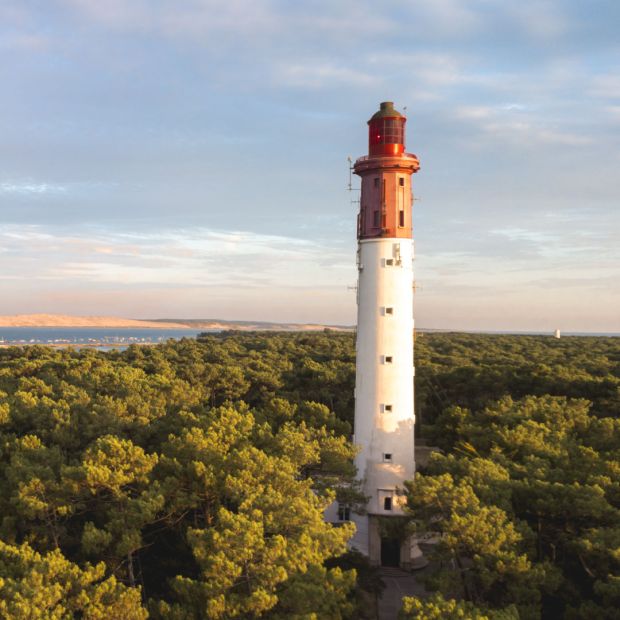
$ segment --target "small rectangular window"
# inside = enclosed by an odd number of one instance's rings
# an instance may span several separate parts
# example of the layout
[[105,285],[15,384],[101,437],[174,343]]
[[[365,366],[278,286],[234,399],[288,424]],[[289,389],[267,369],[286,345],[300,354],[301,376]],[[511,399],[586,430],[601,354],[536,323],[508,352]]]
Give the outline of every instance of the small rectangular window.
[[393,315],[393,307],[386,307],[385,310],[385,314],[388,315]]
[[383,461],[386,462],[392,462],[392,454],[390,453],[384,453],[383,456]]
[[388,404],[384,405],[384,411],[387,412],[391,412],[393,411],[393,407],[392,404]]
[[392,497],[384,497],[383,506],[384,510],[389,511],[393,510],[392,509]]
[[338,509],[338,520],[341,521],[350,521],[350,506],[346,504],[339,504]]
[[379,178],[377,177],[375,178],[374,179],[374,187],[379,187]]
[[405,217],[404,210],[400,210],[399,213],[399,225],[400,227],[404,227],[405,223]]
[[380,227],[379,226],[380,219],[380,214],[378,210],[375,210],[373,213],[373,226],[376,228]]
[[385,263],[387,267],[388,266],[393,266],[394,264],[394,259],[386,259]]
[[389,364],[391,364],[393,361],[393,357],[391,356],[384,356],[384,363]]
[[400,177],[399,180],[399,184],[402,188],[404,185],[404,181],[405,181],[404,177]]

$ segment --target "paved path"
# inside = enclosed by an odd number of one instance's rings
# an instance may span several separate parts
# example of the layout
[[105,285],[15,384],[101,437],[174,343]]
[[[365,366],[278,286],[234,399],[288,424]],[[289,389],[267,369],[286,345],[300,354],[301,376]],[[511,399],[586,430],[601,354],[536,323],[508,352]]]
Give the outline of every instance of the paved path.
[[424,588],[423,584],[416,580],[416,573],[409,573],[396,568],[381,568],[380,573],[382,580],[386,586],[378,603],[378,614],[379,620],[396,620],[400,609],[402,605],[402,598],[405,596],[412,596],[423,597],[428,596],[428,592]]

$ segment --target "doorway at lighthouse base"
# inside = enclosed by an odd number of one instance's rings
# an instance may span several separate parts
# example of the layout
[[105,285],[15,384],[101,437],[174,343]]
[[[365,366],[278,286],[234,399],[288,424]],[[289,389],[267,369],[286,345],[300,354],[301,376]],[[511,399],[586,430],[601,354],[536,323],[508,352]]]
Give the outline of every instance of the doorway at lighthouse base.
[[410,532],[407,519],[402,517],[389,517],[374,515],[368,515],[368,556],[372,566],[399,567],[405,570],[416,570],[426,567],[428,562],[421,552],[416,539]]

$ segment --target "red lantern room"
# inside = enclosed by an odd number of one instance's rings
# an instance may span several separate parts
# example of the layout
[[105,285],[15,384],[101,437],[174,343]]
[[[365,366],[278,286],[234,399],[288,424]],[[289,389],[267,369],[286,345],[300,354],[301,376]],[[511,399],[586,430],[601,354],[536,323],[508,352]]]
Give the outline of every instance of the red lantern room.
[[405,128],[406,118],[394,108],[393,102],[382,102],[380,105],[380,110],[374,114],[368,122],[369,128],[369,154],[371,157],[376,156],[397,156],[404,153],[405,147],[404,141],[405,137]]
[[362,178],[360,202],[360,211],[358,217],[358,239],[391,238],[412,238],[412,208],[411,175],[419,170],[419,160],[415,155],[405,152],[405,128],[406,118],[395,109],[392,102],[383,102],[369,121],[369,155],[358,158],[352,170]]

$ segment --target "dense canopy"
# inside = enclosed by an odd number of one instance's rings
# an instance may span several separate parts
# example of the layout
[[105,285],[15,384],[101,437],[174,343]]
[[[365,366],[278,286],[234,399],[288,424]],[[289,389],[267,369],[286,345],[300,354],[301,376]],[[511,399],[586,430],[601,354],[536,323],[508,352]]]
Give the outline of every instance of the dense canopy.
[[[322,511],[335,498],[352,505],[363,500],[354,481],[352,430],[355,348],[352,334],[240,334],[231,332],[117,352],[30,347],[0,349],[0,617],[13,618],[253,618],[372,618],[377,583],[364,561],[345,551],[353,526],[325,524]],[[408,487],[411,526],[437,541],[426,550],[433,559],[427,587],[439,591],[430,600],[406,600],[403,618],[467,617],[492,618],[613,618],[620,603],[620,347],[615,339],[423,334],[416,340],[418,435],[442,449]]]

